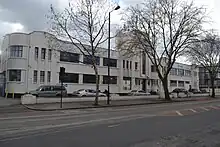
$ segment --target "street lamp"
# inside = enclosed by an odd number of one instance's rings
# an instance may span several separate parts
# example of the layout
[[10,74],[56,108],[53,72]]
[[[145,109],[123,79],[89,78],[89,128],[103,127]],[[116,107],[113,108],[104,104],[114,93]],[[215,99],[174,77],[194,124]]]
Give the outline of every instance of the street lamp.
[[109,24],[108,29],[108,86],[107,101],[108,106],[110,103],[110,39],[111,35],[110,37],[110,31],[111,17],[111,12],[115,11],[116,10],[120,9],[120,8],[119,4],[118,6],[113,9],[113,10],[109,12],[109,22],[108,26]]

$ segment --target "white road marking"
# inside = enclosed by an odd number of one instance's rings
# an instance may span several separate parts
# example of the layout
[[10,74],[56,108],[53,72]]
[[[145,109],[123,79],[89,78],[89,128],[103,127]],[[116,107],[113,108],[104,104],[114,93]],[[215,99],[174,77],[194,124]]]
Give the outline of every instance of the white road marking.
[[76,122],[64,124],[50,125],[39,126],[31,127],[27,128],[29,127],[19,128],[20,129],[16,128],[15,130],[10,130],[6,131],[0,135],[4,135],[16,133],[20,133],[30,131],[35,131],[47,129],[59,128],[63,127],[76,126],[81,125],[85,125],[93,123],[99,123],[104,121],[108,121],[117,120],[126,121],[131,120],[144,118],[149,117],[156,116],[154,115],[138,115],[134,114],[136,115],[121,116],[109,118],[105,118],[97,119],[86,121]]
[[193,109],[188,109],[191,111],[195,113],[197,113],[197,111]]
[[116,125],[111,125],[107,127],[110,128],[111,128],[119,126],[121,124],[114,124]]
[[215,106],[210,106],[210,108],[216,109],[220,109],[220,108],[219,108]]
[[202,109],[206,111],[208,111],[210,110],[204,107],[199,107]]
[[185,116],[183,114],[178,111],[175,112],[180,116]]
[[8,117],[0,118],[0,120],[7,120],[14,119],[12,120],[17,119],[23,119],[34,118],[47,117],[60,116],[69,116],[66,114],[49,114],[47,115],[36,115],[26,116],[22,116]]
[[[101,108],[95,109],[93,110],[97,110],[93,112],[96,113],[94,112],[98,113],[109,112],[116,112],[132,110],[138,109],[136,110],[145,109],[157,108],[171,106],[169,105],[175,106],[182,105],[180,106],[185,105],[191,105],[198,104],[203,103],[201,104],[208,103],[212,103],[208,101],[207,102],[201,101],[203,102],[199,101],[197,102],[189,102],[177,103],[173,103],[165,104],[167,103],[162,104],[148,105],[147,107],[145,106],[135,107],[133,108],[131,107],[115,109],[111,108]],[[0,120],[4,120],[17,119],[34,118],[42,117],[59,116],[67,116],[68,112],[66,112],[66,115],[64,111],[71,111],[69,110],[62,110],[57,112],[61,112],[65,114],[56,114],[40,115],[34,115],[36,114],[29,116],[18,116],[10,117],[0,118]],[[84,112],[86,111],[76,110],[76,112],[74,113],[73,110],[71,114],[87,114]],[[215,100],[216,102],[220,101],[220,100]],[[91,109],[88,109],[88,113],[89,111]],[[207,109],[206,111],[208,111]]]

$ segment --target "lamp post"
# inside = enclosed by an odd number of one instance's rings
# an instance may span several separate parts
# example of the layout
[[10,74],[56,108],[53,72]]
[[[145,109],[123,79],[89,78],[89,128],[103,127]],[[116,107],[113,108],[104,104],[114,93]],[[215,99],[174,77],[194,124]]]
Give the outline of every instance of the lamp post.
[[107,101],[108,106],[110,103],[110,36],[111,38],[110,33],[111,29],[110,31],[111,19],[111,12],[115,11],[116,10],[120,9],[120,6],[115,7],[112,11],[109,12],[109,17],[108,32],[108,86]]

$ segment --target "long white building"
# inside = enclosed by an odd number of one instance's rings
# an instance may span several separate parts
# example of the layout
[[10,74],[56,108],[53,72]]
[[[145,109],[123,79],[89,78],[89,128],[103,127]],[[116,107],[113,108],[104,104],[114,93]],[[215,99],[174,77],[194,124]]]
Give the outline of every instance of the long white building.
[[[35,31],[28,34],[22,33],[14,33],[5,35],[2,46],[1,68],[6,78],[5,83],[5,89],[8,93],[23,94],[37,88],[41,85],[59,84],[59,73],[60,67],[65,67],[67,75],[65,79],[65,83],[68,93],[71,93],[76,90],[84,88],[95,89],[95,76],[94,71],[87,58],[83,56],[81,52],[72,46],[68,44],[61,48],[53,48],[49,45],[47,37],[44,37],[49,34],[47,33],[39,31]],[[111,50],[111,62],[110,67],[111,83],[110,88],[112,93],[125,92],[135,89],[142,89],[148,91],[152,90],[157,91],[162,91],[161,83],[153,66],[147,56],[143,55],[136,57],[129,58],[122,56],[115,50]],[[177,87],[189,89],[190,86],[197,89],[199,88],[198,69],[194,66],[176,63],[173,68],[169,77],[169,86],[170,91]],[[100,83],[100,90],[103,91],[107,88],[107,50],[100,47],[100,50],[97,54],[97,60]]]

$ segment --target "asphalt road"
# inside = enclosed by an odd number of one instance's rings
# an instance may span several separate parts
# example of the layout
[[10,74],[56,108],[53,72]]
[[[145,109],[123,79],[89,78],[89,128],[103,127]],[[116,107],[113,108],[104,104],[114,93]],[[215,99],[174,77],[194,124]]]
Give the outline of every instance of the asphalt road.
[[0,115],[0,147],[66,147],[138,147],[220,147],[220,101],[209,101],[177,103],[129,107],[115,108],[96,109],[80,110],[71,110],[51,112],[35,112],[17,113],[4,115]]

